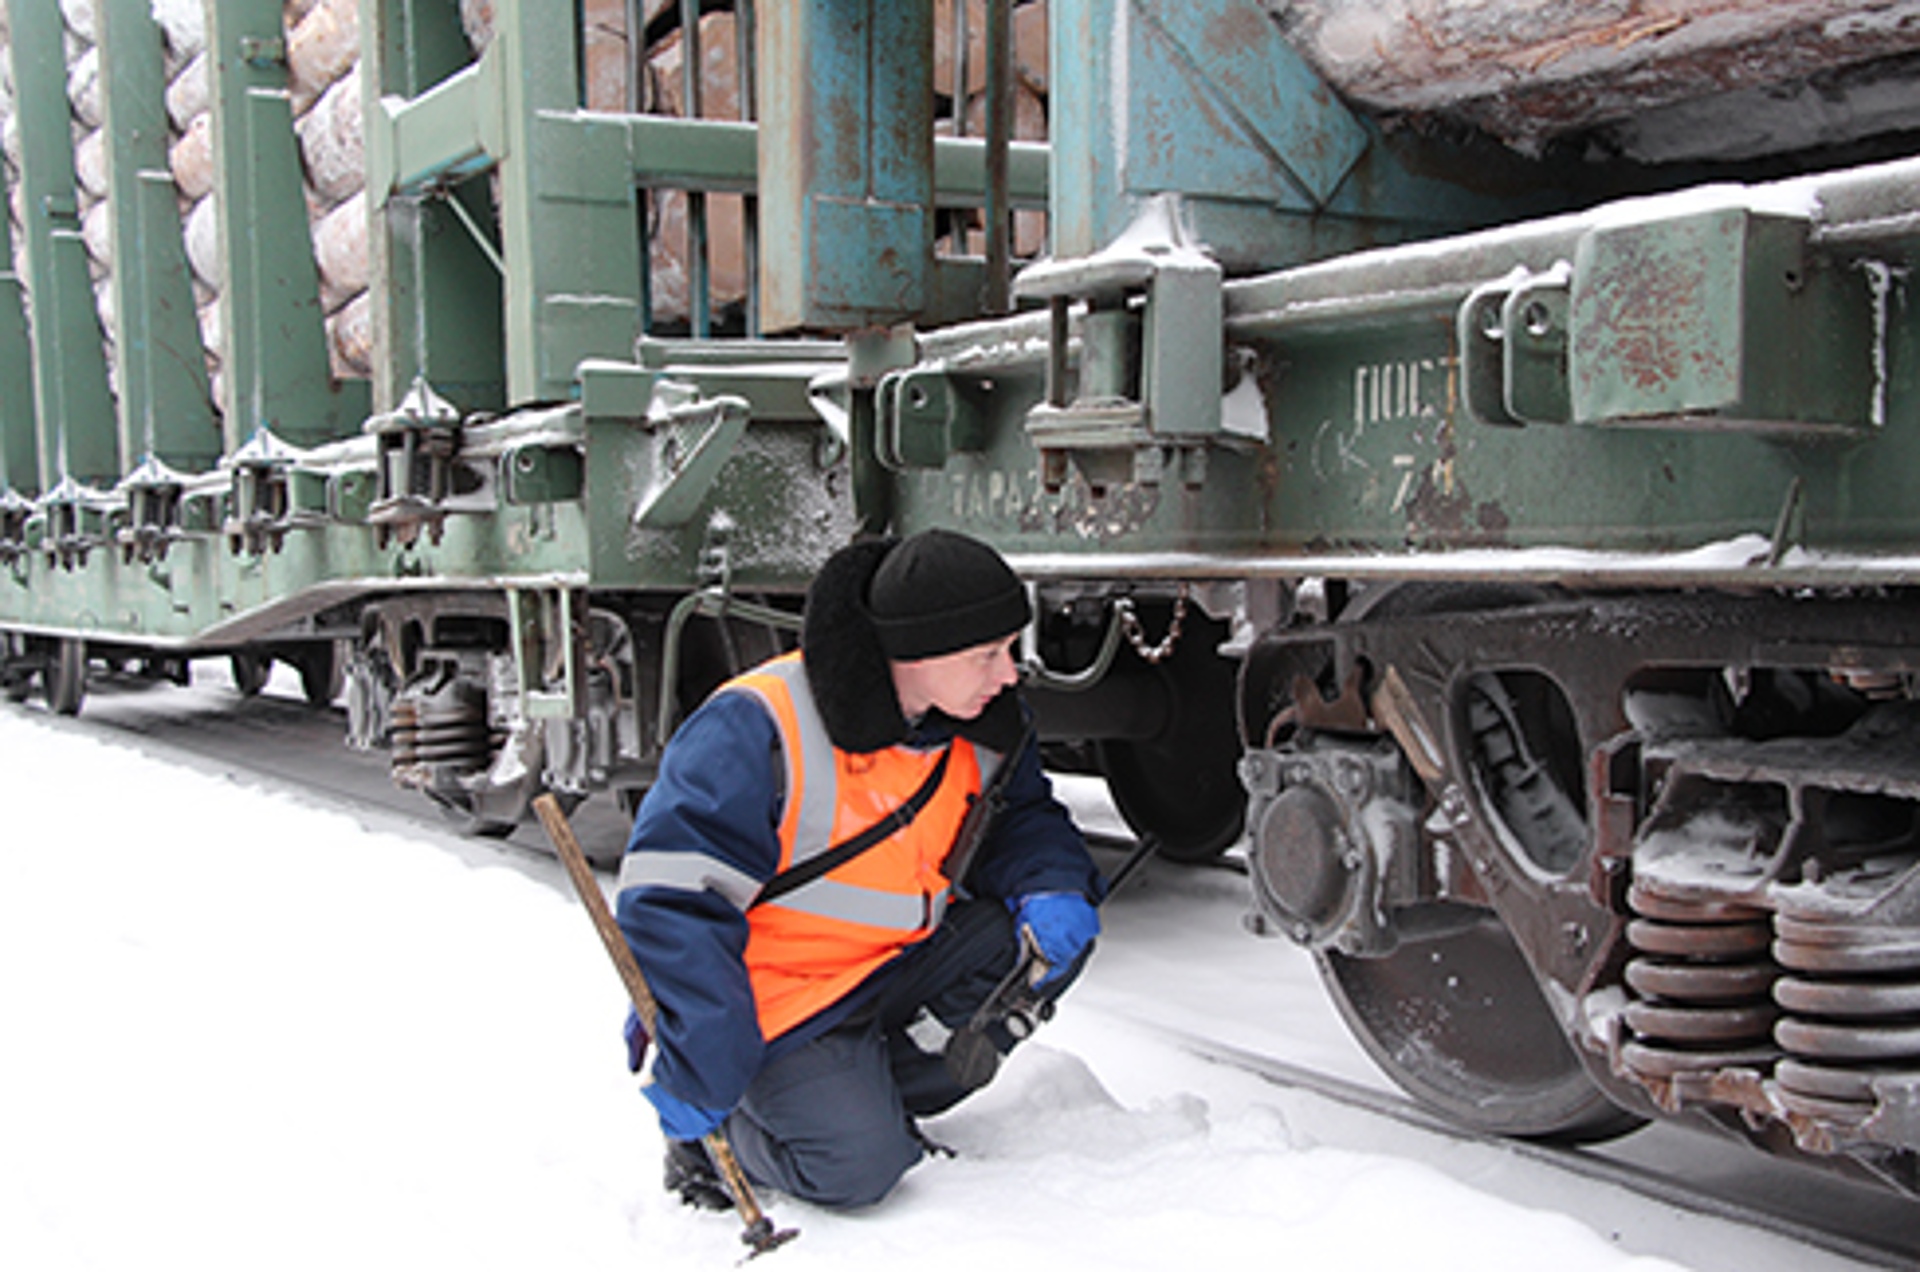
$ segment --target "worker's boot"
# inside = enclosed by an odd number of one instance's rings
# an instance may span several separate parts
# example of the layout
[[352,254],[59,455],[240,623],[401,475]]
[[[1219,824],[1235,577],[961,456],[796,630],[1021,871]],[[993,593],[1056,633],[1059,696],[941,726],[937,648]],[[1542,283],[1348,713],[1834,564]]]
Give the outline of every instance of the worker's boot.
[[698,1141],[668,1140],[665,1164],[664,1183],[667,1190],[678,1194],[684,1204],[701,1209],[719,1211],[731,1209],[734,1204],[704,1148]]

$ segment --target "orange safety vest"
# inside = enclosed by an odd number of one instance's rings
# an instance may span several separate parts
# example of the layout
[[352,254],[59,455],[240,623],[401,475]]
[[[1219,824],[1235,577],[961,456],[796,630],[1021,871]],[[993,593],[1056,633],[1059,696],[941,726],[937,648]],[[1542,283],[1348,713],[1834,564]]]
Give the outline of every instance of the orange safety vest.
[[[944,778],[912,823],[826,874],[747,911],[750,933],[744,957],[756,1001],[762,1036],[770,1040],[836,1002],[904,948],[927,937],[943,918],[951,884],[941,869],[971,802],[1002,757],[955,737]],[[780,657],[725,684],[719,692],[747,692],[761,701],[777,723],[785,764],[784,807],[779,829],[781,871],[873,827],[906,801],[927,779],[942,754],[898,745],[873,753],[851,753],[833,747],[797,653]]]

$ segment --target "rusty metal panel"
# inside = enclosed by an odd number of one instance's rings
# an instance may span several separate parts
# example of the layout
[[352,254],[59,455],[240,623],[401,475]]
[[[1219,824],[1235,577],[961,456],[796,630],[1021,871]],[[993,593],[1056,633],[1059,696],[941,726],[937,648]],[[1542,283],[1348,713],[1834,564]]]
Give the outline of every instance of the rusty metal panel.
[[1180,191],[1191,199],[1307,212],[1325,205],[1369,144],[1363,127],[1292,50],[1266,15],[1250,0],[1203,6],[1159,0],[1122,3],[1057,0],[1053,7],[1054,253],[1062,256],[1094,251],[1116,237],[1133,218],[1139,202],[1161,192]]
[[928,304],[932,270],[933,184],[932,6],[873,0],[807,0],[769,7],[759,22],[761,85],[759,136],[762,318],[765,329],[841,330],[886,325],[914,317]]
[[1807,252],[1808,221],[1728,206],[1635,225],[1599,228],[1583,238],[1575,262],[1569,324],[1574,332],[1568,359],[1572,416],[1577,423],[1635,423],[1790,431],[1807,434],[1864,429],[1874,421],[1872,276],[1858,267],[1822,262]]

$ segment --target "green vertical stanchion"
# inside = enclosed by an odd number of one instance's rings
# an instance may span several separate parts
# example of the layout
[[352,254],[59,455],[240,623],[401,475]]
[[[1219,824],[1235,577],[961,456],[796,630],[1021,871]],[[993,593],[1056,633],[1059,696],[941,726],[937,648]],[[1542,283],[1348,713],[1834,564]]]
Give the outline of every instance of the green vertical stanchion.
[[491,57],[499,57],[502,140],[497,176],[501,210],[509,400],[516,404],[577,396],[576,368],[587,358],[631,359],[639,328],[640,273],[635,191],[625,121],[580,113],[575,24],[555,21],[552,6],[535,0],[499,0]]
[[0,282],[0,496],[9,490],[22,494],[37,494],[41,488],[39,454],[34,407],[32,359],[25,314],[23,281],[15,271],[10,217],[0,217]]
[[110,485],[123,471],[117,443],[117,421],[108,390],[104,346],[81,235],[72,150],[71,113],[66,93],[66,72],[58,53],[64,46],[63,24],[57,4],[11,5],[11,56],[21,148],[20,177],[25,236],[26,287],[31,309],[30,337],[40,486],[48,490],[67,477],[87,484]]
[[174,185],[168,169],[164,63],[160,28],[153,20],[149,0],[100,0],[98,14],[114,268],[111,279],[117,328],[114,349],[122,453],[132,462],[146,456],[183,471],[210,469],[221,455],[221,434],[213,410]]
[[929,303],[933,265],[932,8],[924,4],[896,4],[881,0],[798,0],[769,8],[759,14],[759,193],[762,318],[767,330],[880,328],[918,317]]
[[332,380],[319,289],[287,88],[286,46],[280,0],[219,0],[208,7],[208,61],[211,80],[222,283],[219,304],[226,343],[221,380],[226,449],[233,450],[261,428],[294,445],[309,446],[355,433],[368,408],[364,384]]
[[[463,410],[499,410],[505,403],[502,277],[472,229],[497,239],[498,229],[486,182],[455,179],[397,193],[392,112],[459,72],[476,77],[456,0],[367,0],[361,24],[362,81],[371,217],[374,410],[390,413],[418,379]],[[473,112],[455,111],[471,126]]]

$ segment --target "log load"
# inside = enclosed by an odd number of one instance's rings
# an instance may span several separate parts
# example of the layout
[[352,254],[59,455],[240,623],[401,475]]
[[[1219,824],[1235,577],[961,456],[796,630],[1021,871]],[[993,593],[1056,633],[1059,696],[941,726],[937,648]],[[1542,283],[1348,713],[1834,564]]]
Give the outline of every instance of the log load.
[[1920,129],[1920,0],[1267,0],[1267,7],[1297,50],[1348,100],[1376,117],[1447,121],[1485,131],[1521,152],[1534,153],[1563,138],[1644,162],[1737,160],[1845,145],[1869,136]]

